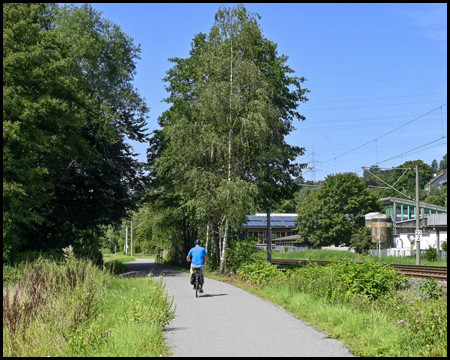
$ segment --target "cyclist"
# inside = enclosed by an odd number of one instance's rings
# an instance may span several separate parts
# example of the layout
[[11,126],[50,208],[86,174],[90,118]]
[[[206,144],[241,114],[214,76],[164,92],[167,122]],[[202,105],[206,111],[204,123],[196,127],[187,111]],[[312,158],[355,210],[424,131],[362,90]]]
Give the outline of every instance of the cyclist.
[[[206,263],[208,259],[207,253],[205,249],[206,248],[201,247],[201,241],[197,239],[194,243],[195,246],[190,250],[186,258],[188,262],[191,262],[190,272],[191,276],[191,278],[195,268],[201,270],[199,271],[203,278],[204,272],[204,263]],[[199,293],[203,293],[203,284],[201,284]]]

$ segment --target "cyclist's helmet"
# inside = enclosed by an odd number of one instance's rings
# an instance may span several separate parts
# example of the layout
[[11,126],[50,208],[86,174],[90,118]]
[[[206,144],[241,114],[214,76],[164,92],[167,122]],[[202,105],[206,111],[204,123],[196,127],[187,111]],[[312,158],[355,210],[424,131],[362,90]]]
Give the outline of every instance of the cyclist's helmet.
[[197,245],[201,246],[201,241],[197,239],[197,240],[194,241],[194,245],[196,246]]

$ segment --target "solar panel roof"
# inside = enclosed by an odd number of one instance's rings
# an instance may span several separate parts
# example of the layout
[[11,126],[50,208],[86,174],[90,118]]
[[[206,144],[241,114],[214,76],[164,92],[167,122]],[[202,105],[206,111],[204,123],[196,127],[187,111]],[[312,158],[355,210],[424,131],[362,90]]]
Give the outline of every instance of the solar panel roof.
[[[285,215],[272,215],[271,213],[270,220],[271,226],[276,227],[287,227],[292,228],[296,219],[296,215],[289,216]],[[267,216],[259,215],[248,215],[247,218],[248,220],[246,224],[243,225],[246,227],[263,227],[267,226]]]

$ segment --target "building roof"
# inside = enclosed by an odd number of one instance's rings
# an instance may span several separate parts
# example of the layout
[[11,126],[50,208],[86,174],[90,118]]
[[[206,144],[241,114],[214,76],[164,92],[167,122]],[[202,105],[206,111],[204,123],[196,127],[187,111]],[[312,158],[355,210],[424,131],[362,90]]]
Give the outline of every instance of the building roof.
[[374,216],[382,213],[378,212],[371,212],[365,215],[364,216],[366,220],[371,220],[373,217]]
[[[282,214],[270,213],[270,226],[276,228],[290,228],[290,229],[294,227],[294,223],[297,217],[297,214]],[[247,221],[244,225],[244,227],[249,228],[267,228],[267,213],[258,213],[254,215],[247,215]]]
[[[422,229],[435,229],[441,231],[447,231],[447,214],[432,214],[420,219],[419,226]],[[407,220],[398,222],[394,225],[398,228],[411,230],[409,231],[413,232],[416,228],[416,219]]]
[[[416,205],[416,201],[410,200],[394,197],[387,197],[385,198],[379,199],[385,206],[388,205],[392,205],[394,202],[397,203],[409,205]],[[419,206],[423,208],[445,212],[445,214],[448,210],[444,207],[436,205],[419,202]]]
[[300,236],[298,235],[289,235],[291,236],[282,237],[270,240],[273,242],[279,242],[290,241],[294,241],[294,242],[298,240]]
[[437,186],[440,184],[446,183],[447,181],[447,171],[444,171],[435,177],[429,182],[424,187]]

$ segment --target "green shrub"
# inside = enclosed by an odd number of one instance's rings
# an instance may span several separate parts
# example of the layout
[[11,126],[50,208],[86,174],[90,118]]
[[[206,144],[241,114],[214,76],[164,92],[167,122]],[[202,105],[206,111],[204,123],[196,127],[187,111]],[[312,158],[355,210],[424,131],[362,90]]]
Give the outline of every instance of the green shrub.
[[283,271],[278,269],[266,261],[261,261],[253,260],[245,263],[241,265],[237,271],[237,277],[242,280],[246,281],[251,284],[264,285],[273,280],[281,279],[283,276]]
[[364,226],[358,229],[356,233],[354,233],[351,237],[350,243],[349,245],[355,249],[356,253],[361,254],[363,254],[367,255],[369,253],[369,249],[373,248],[372,240],[372,236],[371,229],[368,228]]
[[226,259],[227,257],[227,268],[231,270],[236,271],[242,264],[248,260],[257,249],[255,245],[257,241],[253,238],[248,238],[244,240],[232,239],[227,250]]
[[436,249],[431,247],[427,249],[426,249],[423,256],[424,259],[430,261],[437,261],[438,259],[438,253]]
[[291,285],[296,291],[300,291],[308,293],[335,301],[346,301],[355,296],[363,296],[375,299],[393,289],[399,288],[401,284],[405,282],[405,278],[398,274],[396,270],[390,267],[375,263],[346,263],[338,262],[327,265],[309,264],[297,270]]
[[419,290],[421,290],[424,295],[431,298],[436,299],[446,294],[446,286],[445,288],[441,285],[439,284],[435,278],[431,277],[431,278],[427,279],[424,284],[419,286]]
[[347,292],[354,295],[364,294],[365,295],[370,295],[376,298],[388,292],[392,289],[398,289],[405,281],[404,277],[391,267],[376,263],[365,263],[361,264],[353,263],[349,263],[345,264],[331,264],[338,270],[338,280],[343,281],[348,287]]

